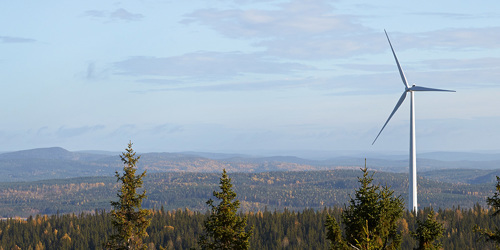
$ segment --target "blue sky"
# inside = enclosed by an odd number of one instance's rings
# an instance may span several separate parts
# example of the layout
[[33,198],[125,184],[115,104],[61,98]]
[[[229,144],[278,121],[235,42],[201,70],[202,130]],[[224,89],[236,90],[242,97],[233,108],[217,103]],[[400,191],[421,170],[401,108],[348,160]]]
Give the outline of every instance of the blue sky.
[[121,151],[131,139],[138,151],[149,151],[276,152],[353,150],[366,152],[407,151],[409,138],[409,104],[403,104],[374,145],[371,143],[394,107],[404,88],[384,33],[387,30],[409,82],[432,88],[455,89],[456,93],[416,93],[417,145],[418,151],[462,151],[499,150],[500,99],[500,9],[495,1],[464,2],[450,1],[340,1],[313,0],[295,1],[251,0],[127,1],[21,1],[4,2],[0,10],[0,83],[3,89],[0,101],[0,151],[59,146],[72,150],[91,149]]

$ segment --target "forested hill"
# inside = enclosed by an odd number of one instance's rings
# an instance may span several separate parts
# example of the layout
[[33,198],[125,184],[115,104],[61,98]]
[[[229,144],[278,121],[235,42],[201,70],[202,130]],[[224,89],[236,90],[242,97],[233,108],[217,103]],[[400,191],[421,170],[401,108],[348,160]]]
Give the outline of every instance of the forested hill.
[[[256,173],[274,171],[297,171],[326,170],[342,168],[357,168],[363,166],[365,156],[339,156],[321,160],[313,160],[290,156],[280,156],[262,157],[245,155],[187,152],[185,153],[143,153],[139,165],[139,170],[146,170],[150,173],[159,172],[191,172],[220,173],[224,168],[232,172],[239,172]],[[100,152],[96,151],[88,152],[71,152],[62,148],[54,147],[19,151],[0,154],[0,182],[32,181],[37,180],[92,176],[113,176],[115,171],[121,169],[122,165],[118,153]],[[430,153],[419,156],[417,164],[420,172],[443,169],[481,169],[489,171],[500,168],[500,155],[496,154],[448,153]],[[407,173],[408,160],[406,156],[371,155],[367,157],[369,168],[384,171]],[[478,182],[491,181],[490,178],[476,180]]]
[[[342,206],[359,186],[357,179],[362,173],[359,169],[341,169],[337,170],[313,171],[286,171],[255,173],[240,173],[228,172],[241,204],[242,211],[272,210],[276,209],[281,210],[286,209],[300,211],[307,208],[320,209],[325,207]],[[18,182],[0,183],[0,217],[10,217],[14,216],[25,217],[36,214],[44,214],[89,212],[98,209],[110,210],[110,201],[116,199],[116,193],[119,187],[114,177],[81,177],[68,179],[47,180],[30,182]],[[170,173],[148,173],[144,179],[144,183],[148,197],[143,203],[143,207],[160,209],[162,205],[167,210],[182,208],[199,211],[206,211],[206,201],[212,197],[212,192],[218,188],[220,173],[168,172]],[[475,179],[464,171],[448,170],[437,173],[434,177],[443,178],[441,182],[422,177],[418,177],[420,207],[451,208],[456,207],[469,208],[478,203],[485,207],[485,198],[493,194],[495,186],[493,182],[480,184],[468,184],[466,176]],[[390,186],[399,195],[406,200],[408,183],[407,174],[400,173],[374,172],[374,183]],[[471,171],[467,172],[480,177],[483,173]],[[455,178],[453,183],[443,182]]]

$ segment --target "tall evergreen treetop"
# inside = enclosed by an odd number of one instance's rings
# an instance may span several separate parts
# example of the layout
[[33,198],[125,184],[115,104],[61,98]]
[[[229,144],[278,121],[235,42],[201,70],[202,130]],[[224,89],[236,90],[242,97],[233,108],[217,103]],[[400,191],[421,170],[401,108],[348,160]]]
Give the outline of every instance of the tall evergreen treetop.
[[[496,243],[497,244],[497,248],[500,249],[500,228],[497,226],[493,231],[489,229],[482,229],[477,225],[474,227],[474,231],[478,232],[486,241],[491,241]],[[496,176],[497,179],[496,190],[493,196],[487,198],[487,204],[491,207],[493,212],[490,217],[495,217],[499,215],[500,213],[500,177]]]
[[493,216],[498,216],[496,215],[500,214],[500,177],[498,176],[496,176],[497,179],[496,190],[493,196],[494,197],[488,197],[487,200],[487,204],[492,207],[493,211],[494,211],[492,215]]
[[[345,211],[343,215],[343,221],[345,225],[346,240],[352,244],[360,242],[370,236],[371,241],[382,249],[394,249],[399,248],[401,242],[401,238],[397,231],[397,220],[402,216],[403,208],[403,203],[402,198],[393,196],[394,191],[386,186],[381,187],[377,185],[373,185],[373,174],[370,176],[366,167],[362,169],[363,177],[357,179],[362,186],[356,191],[355,198],[350,200],[349,206]],[[371,235],[366,235],[368,230]]]
[[337,250],[348,249],[347,243],[343,240],[342,236],[342,232],[339,225],[336,220],[335,217],[328,214],[326,219],[326,223],[325,224],[327,237],[326,238],[331,241],[330,248],[332,250]]
[[115,208],[111,211],[112,219],[112,223],[116,231],[116,233],[110,237],[106,247],[110,249],[147,249],[143,242],[143,238],[147,236],[146,229],[149,225],[151,220],[150,216],[151,212],[142,208],[142,200],[146,198],[146,189],[141,193],[137,193],[138,189],[142,187],[143,183],[142,178],[146,175],[146,171],[139,175],[135,174],[137,169],[136,165],[140,157],[133,151],[131,142],[130,141],[125,153],[124,151],[120,157],[124,164],[123,175],[116,171],[117,182],[122,182],[121,187],[117,194],[119,201],[111,201],[111,205]]
[[436,250],[441,249],[442,243],[434,242],[443,236],[444,228],[443,224],[442,224],[435,219],[435,213],[432,209],[428,214],[426,220],[424,221],[417,220],[417,227],[416,232],[413,232],[412,235],[419,243],[418,247],[414,249],[421,250]]
[[232,189],[231,179],[227,175],[226,171],[224,168],[220,182],[220,192],[214,191],[213,195],[221,201],[218,205],[214,205],[214,201],[210,199],[206,202],[210,209],[210,215],[204,223],[205,233],[201,235],[198,242],[202,249],[249,249],[249,239],[252,233],[252,228],[248,232],[244,229],[247,225],[247,218],[238,216],[237,211],[240,205],[239,200],[233,200],[236,198],[236,194]]
[[358,181],[361,186],[355,193],[355,197],[350,200],[349,204],[342,213],[342,219],[344,227],[344,237],[341,237],[340,228],[334,219],[328,218],[327,225],[327,237],[332,243],[331,248],[344,248],[346,245],[352,247],[360,249],[399,249],[401,244],[401,236],[397,231],[397,220],[402,217],[403,211],[403,201],[400,196],[395,197],[393,191],[387,186],[381,186],[372,184],[373,180],[373,174],[369,175],[368,171],[365,164],[365,168],[361,169],[363,173],[363,177],[358,177]]

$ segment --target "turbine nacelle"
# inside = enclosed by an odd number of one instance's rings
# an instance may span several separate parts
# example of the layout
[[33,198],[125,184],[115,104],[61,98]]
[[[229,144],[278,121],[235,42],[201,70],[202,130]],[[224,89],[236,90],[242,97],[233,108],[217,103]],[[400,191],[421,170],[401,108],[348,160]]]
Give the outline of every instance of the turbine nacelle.
[[413,84],[411,88],[410,86],[410,88],[405,86],[405,91],[407,92],[412,90],[409,90],[417,85]]

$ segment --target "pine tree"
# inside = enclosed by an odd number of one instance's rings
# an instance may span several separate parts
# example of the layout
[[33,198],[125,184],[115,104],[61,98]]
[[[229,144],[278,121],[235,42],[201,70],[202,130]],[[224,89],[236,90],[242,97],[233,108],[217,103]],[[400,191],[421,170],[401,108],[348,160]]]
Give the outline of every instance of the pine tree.
[[120,157],[124,164],[123,175],[121,175],[116,171],[117,182],[122,181],[121,189],[117,192],[118,201],[110,201],[114,209],[111,212],[113,226],[116,232],[107,243],[106,247],[110,249],[147,249],[143,242],[143,238],[147,236],[146,229],[149,225],[151,221],[150,215],[150,211],[142,208],[142,200],[146,198],[146,190],[143,190],[142,194],[137,193],[138,189],[142,187],[143,182],[142,178],[146,175],[146,171],[139,175],[135,175],[136,169],[136,165],[140,157],[133,151],[131,142],[129,142],[127,149]]
[[[491,214],[491,217],[499,216],[500,212],[500,178],[499,176],[495,177],[497,178],[496,190],[493,196],[494,197],[488,197],[487,200],[487,204],[492,207],[493,214]],[[500,230],[497,226],[494,231],[493,231],[489,229],[482,229],[477,224],[474,228],[474,231],[480,234],[480,236],[486,240],[487,241],[492,241],[496,243],[497,245],[500,244]]]
[[393,191],[387,186],[373,185],[373,174],[369,175],[368,171],[365,163],[365,168],[361,169],[363,173],[363,177],[358,177],[358,182],[362,185],[355,193],[355,198],[351,198],[349,205],[342,213],[342,219],[344,226],[344,237],[339,233],[340,227],[334,220],[330,220],[327,225],[327,237],[331,242],[331,248],[340,248],[347,245],[354,248],[363,249],[398,249],[401,244],[401,236],[397,231],[397,220],[402,217],[403,209],[403,201],[401,197],[393,197]]
[[210,213],[204,224],[205,233],[200,236],[198,243],[202,249],[249,249],[249,239],[251,236],[253,228],[248,231],[244,230],[247,224],[247,217],[241,217],[236,214],[239,207],[239,200],[233,200],[236,198],[236,194],[232,189],[231,179],[227,175],[226,171],[224,168],[220,182],[220,192],[214,191],[213,195],[221,201],[218,205],[214,205],[214,201],[210,198],[206,203],[210,208]]
[[427,219],[424,221],[417,220],[417,227],[416,232],[412,232],[412,236],[418,241],[419,245],[414,249],[421,250],[436,250],[441,249],[442,245],[443,244],[434,242],[443,236],[444,229],[444,225],[434,219],[435,214],[432,209],[427,216]]

